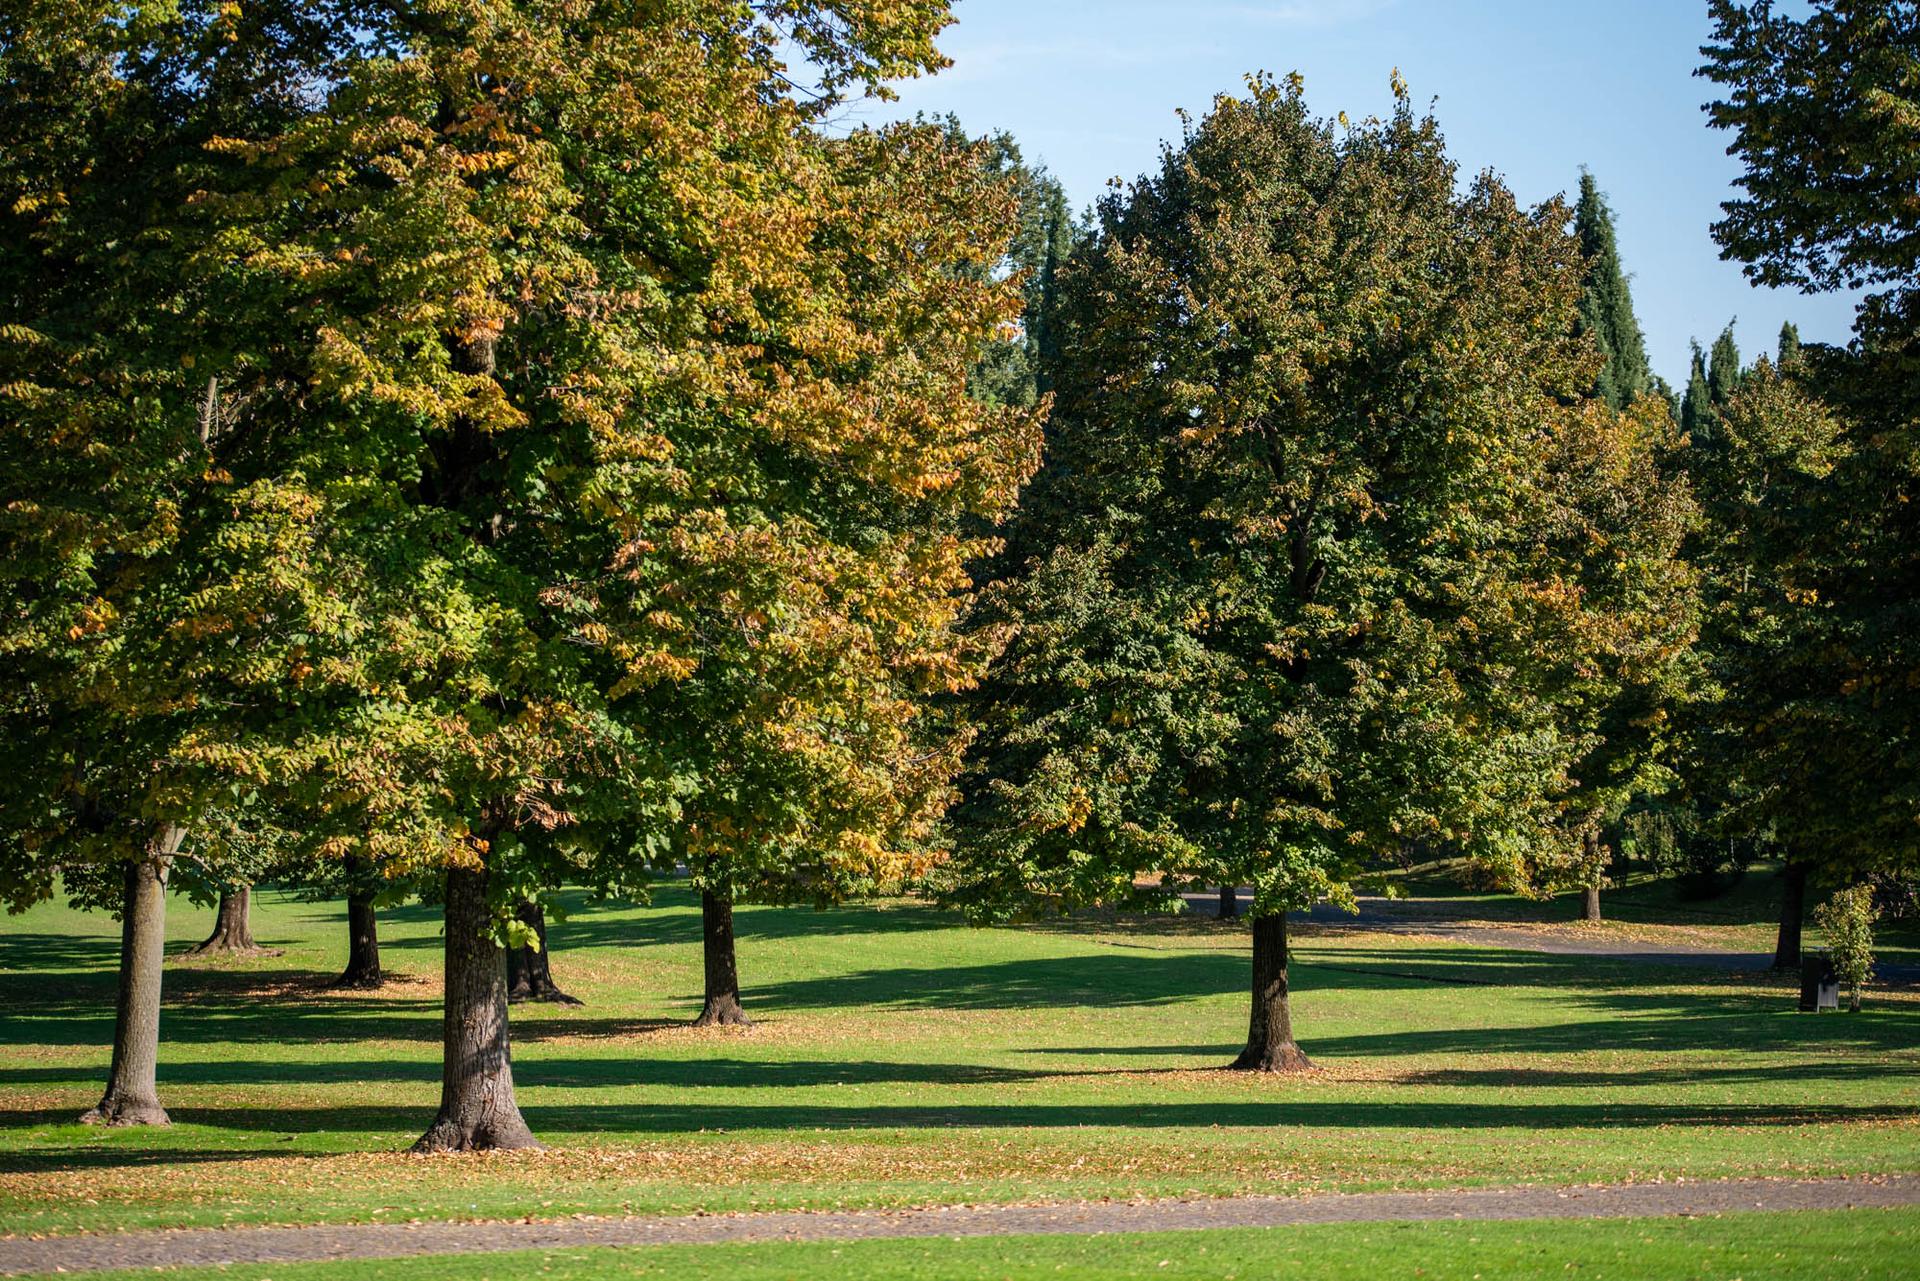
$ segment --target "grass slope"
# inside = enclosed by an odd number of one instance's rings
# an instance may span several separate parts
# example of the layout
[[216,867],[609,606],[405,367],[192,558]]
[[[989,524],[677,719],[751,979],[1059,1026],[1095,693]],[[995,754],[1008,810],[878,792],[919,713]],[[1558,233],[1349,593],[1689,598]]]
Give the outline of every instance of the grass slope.
[[[1081,921],[1053,928],[972,930],[929,908],[906,903],[834,911],[741,908],[741,964],[757,1030],[690,1031],[700,987],[698,905],[671,889],[651,908],[583,908],[553,929],[555,975],[586,1007],[515,1007],[515,1071],[528,1120],[554,1152],[458,1159],[416,1159],[401,1152],[429,1121],[439,1094],[438,923],[426,908],[384,914],[383,957],[402,977],[374,995],[326,991],[345,956],[343,909],[261,893],[254,932],[283,955],[218,966],[170,964],[160,1077],[171,1130],[99,1132],[71,1122],[99,1093],[111,1035],[115,924],[51,905],[0,922],[0,1225],[19,1233],[178,1225],[648,1212],[1766,1175],[1831,1175],[1920,1169],[1920,994],[1875,994],[1861,1016],[1798,1016],[1784,981],[1487,949],[1341,929],[1299,931],[1295,1026],[1324,1071],[1300,1080],[1263,1080],[1221,1071],[1245,1031],[1245,927],[1204,922]],[[170,930],[180,948],[205,934],[204,914],[175,899]]]

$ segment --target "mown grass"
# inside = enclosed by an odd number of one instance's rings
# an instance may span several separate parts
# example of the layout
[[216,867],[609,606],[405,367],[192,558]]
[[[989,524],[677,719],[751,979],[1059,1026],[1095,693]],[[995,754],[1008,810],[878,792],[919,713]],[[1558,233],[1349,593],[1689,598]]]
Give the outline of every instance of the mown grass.
[[[1704,1277],[1788,1281],[1844,1277],[1864,1281],[1907,1281],[1920,1245],[1920,1210],[1860,1210],[1845,1215],[1749,1214],[1702,1220],[1636,1219],[1578,1222],[1364,1224],[1081,1237],[1021,1237],[548,1251],[412,1259],[166,1271],[172,1281],[406,1281],[426,1274],[452,1281],[498,1281],[535,1276],[551,1281],[604,1281],[609,1278],[660,1277],[684,1281],[779,1281],[798,1276],[860,1277],[878,1281],[958,1281],[975,1279],[1157,1277],[1218,1281],[1298,1278],[1316,1281],[1376,1281],[1383,1277],[1418,1277],[1432,1281],[1500,1281],[1567,1276],[1634,1281],[1688,1281]],[[100,1281],[129,1281],[145,1272],[109,1274]]]
[[[176,1124],[166,1131],[94,1131],[71,1122],[99,1093],[111,1031],[115,924],[52,905],[0,922],[0,1224],[17,1233],[196,1224],[469,1218],[1673,1178],[1854,1174],[1920,1169],[1920,993],[1875,993],[1862,1015],[1799,1016],[1784,980],[1482,948],[1339,928],[1297,930],[1296,1031],[1324,1070],[1302,1079],[1262,1079],[1221,1071],[1245,1032],[1245,927],[1202,921],[1078,921],[1043,928],[975,930],[923,905],[895,903],[833,911],[741,908],[739,922],[746,999],[762,1025],[745,1033],[688,1030],[700,990],[697,905],[669,888],[654,907],[584,907],[553,929],[555,975],[586,1007],[515,1007],[515,1062],[522,1106],[551,1152],[440,1160],[404,1155],[438,1102],[438,922],[426,908],[384,914],[383,955],[400,979],[374,995],[326,989],[345,958],[342,908],[261,894],[255,932],[283,955],[224,965],[170,964],[160,1082]],[[181,947],[205,933],[207,915],[175,900],[170,931]]]

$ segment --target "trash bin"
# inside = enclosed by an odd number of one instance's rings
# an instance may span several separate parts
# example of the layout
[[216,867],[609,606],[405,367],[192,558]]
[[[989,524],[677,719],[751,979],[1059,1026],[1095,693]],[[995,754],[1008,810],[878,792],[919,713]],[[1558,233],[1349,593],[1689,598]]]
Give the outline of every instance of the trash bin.
[[1839,980],[1830,957],[1823,952],[1803,956],[1801,971],[1801,987],[1798,1009],[1804,1012],[1814,1012],[1825,1009],[1838,1009],[1838,996]]

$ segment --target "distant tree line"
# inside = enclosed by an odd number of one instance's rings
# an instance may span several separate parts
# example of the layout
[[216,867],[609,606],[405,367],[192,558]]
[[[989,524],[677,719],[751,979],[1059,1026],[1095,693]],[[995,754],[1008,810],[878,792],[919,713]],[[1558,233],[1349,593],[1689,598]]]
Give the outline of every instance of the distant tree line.
[[533,1146],[512,1094],[508,1001],[565,998],[547,943],[559,885],[642,898],[660,876],[685,876],[702,898],[706,1023],[743,1023],[732,906],[922,891],[987,922],[1099,904],[1167,908],[1202,886],[1253,886],[1248,1069],[1302,1067],[1289,1009],[1286,916],[1422,855],[1449,855],[1524,893],[1581,892],[1593,918],[1622,851],[1700,873],[1771,850],[1785,863],[1780,960],[1793,960],[1809,884],[1854,895],[1920,866],[1916,312],[1915,5],[1824,0],[1804,19],[1719,0],[1705,69],[1746,176],[1715,237],[1762,284],[1871,289],[1847,348],[1800,344],[1743,368],[1730,325],[1676,395],[1651,371],[1605,196],[1586,174],[1576,200],[1527,208],[1492,174],[1465,181],[1397,74],[1387,118],[1315,118],[1299,78],[1252,77],[1083,218],[1007,135],[971,139],[959,121],[828,129],[841,104],[938,66],[946,0],[647,8],[593,0],[73,0],[0,14],[0,576],[1,895],[15,911],[58,892],[122,918],[114,1060],[94,1121],[155,1124],[165,892],[183,884],[216,913],[206,950],[250,949],[249,887],[270,882],[347,902],[349,986],[379,984],[378,907],[417,895],[445,912],[445,1091],[421,1151]]

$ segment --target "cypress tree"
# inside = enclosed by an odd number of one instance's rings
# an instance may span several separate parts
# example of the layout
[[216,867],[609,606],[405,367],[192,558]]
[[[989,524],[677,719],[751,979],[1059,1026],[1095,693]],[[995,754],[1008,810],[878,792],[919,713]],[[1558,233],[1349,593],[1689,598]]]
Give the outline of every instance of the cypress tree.
[[1605,359],[1593,393],[1616,408],[1626,408],[1635,398],[1650,391],[1654,383],[1642,332],[1634,314],[1628,279],[1622,267],[1617,246],[1612,212],[1591,174],[1583,173],[1574,224],[1583,262],[1583,288],[1576,331],[1591,336]]
[[1710,439],[1714,433],[1715,416],[1706,359],[1698,342],[1693,341],[1689,378],[1680,409],[1681,426],[1686,435],[1697,444]]
[[1799,361],[1802,357],[1802,344],[1797,327],[1793,322],[1789,321],[1784,323],[1779,336],[1777,354],[1779,367],[1785,368]]
[[1738,389],[1742,378],[1741,357],[1734,335],[1734,322],[1730,322],[1712,346],[1708,369],[1708,382],[1713,405],[1717,408],[1725,405]]

